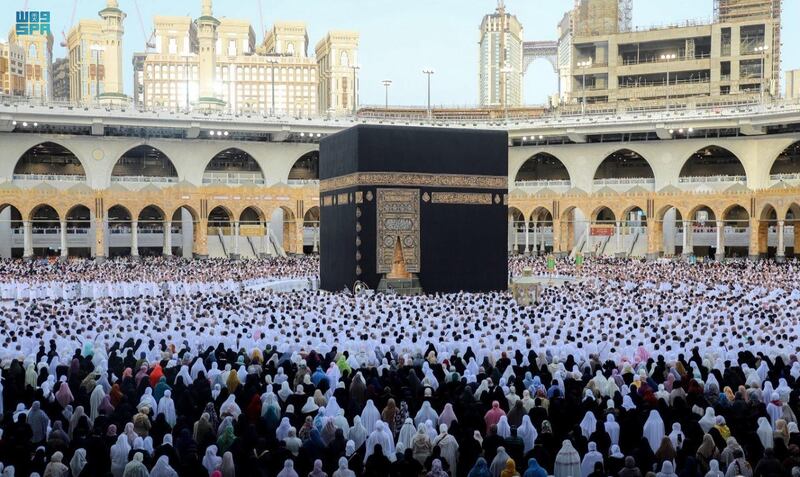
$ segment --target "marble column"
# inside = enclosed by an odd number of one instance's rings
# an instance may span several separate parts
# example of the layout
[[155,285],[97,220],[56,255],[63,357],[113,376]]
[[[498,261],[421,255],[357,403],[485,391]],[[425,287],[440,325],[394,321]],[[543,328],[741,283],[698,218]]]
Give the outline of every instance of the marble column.
[[130,255],[133,257],[139,257],[138,246],[138,221],[131,221],[131,250]]
[[60,254],[59,261],[66,261],[68,258],[67,230],[67,220],[60,220]]
[[164,256],[172,256],[172,233],[171,229],[172,221],[165,221],[163,225],[163,252],[162,252]]

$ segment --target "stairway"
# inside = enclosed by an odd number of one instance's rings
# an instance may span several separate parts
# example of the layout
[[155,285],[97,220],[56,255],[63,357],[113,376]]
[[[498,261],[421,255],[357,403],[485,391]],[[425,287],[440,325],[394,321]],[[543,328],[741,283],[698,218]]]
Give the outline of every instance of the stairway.
[[225,250],[224,242],[223,242],[221,234],[215,235],[208,235],[208,256],[211,258],[227,258],[228,256]]
[[572,259],[574,259],[577,253],[581,252],[584,248],[586,244],[586,232],[584,232],[577,241],[575,246],[571,251],[569,257]]

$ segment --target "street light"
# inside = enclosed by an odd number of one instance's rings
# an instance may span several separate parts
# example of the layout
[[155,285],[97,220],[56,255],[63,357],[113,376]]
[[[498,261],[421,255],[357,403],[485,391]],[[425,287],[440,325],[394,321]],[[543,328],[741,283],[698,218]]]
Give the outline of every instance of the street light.
[[506,65],[499,71],[503,74],[504,92],[503,100],[504,110],[504,116],[507,121],[508,118],[508,81],[507,81],[509,73],[513,73],[515,71],[510,66]]
[[388,106],[389,102],[388,100],[389,88],[392,84],[392,80],[387,79],[382,81],[382,83],[385,88],[385,109],[388,114]]
[[[667,68],[666,89],[666,110],[669,111],[670,106],[669,102],[670,98],[670,73],[669,68]],[[677,54],[671,53],[673,54],[662,54],[659,58],[663,61],[671,61],[677,58]]]
[[577,62],[577,67],[581,69],[582,73],[582,114],[585,114],[586,106],[585,108],[586,102],[586,92],[585,75],[586,77],[585,69],[592,67],[592,61],[591,59]]
[[271,105],[270,116],[275,116],[275,69],[278,62],[278,58],[267,58],[267,63],[271,64]]
[[353,115],[354,117],[357,113],[357,72],[360,68],[360,65],[353,65],[349,67],[353,70]]
[[755,51],[759,52],[761,56],[761,70],[760,93],[760,98],[762,104],[764,101],[764,95],[765,71],[765,57],[766,53],[769,49],[768,45],[764,44],[764,45],[756,47]]
[[427,114],[429,119],[433,118],[432,117],[431,100],[431,77],[435,72],[433,69],[429,68],[427,69],[423,69],[422,72],[423,74],[427,75]]
[[184,65],[185,87],[186,91],[185,92],[185,106],[187,113],[189,110],[190,101],[189,96],[189,78],[190,74],[189,63],[189,59],[194,56],[190,53],[185,53],[181,55],[184,60]]
[[95,86],[96,90],[95,99],[97,103],[99,99],[99,65],[100,53],[106,49],[98,44],[95,44],[90,47],[90,50],[96,54],[95,69]]

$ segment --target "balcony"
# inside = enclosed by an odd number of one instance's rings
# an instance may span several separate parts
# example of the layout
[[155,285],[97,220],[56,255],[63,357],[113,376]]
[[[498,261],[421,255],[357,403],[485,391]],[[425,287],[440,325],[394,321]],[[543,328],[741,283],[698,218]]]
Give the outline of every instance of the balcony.
[[595,179],[592,184],[597,187],[614,186],[642,186],[651,189],[655,186],[655,178],[608,178],[606,179]]
[[236,172],[208,172],[203,174],[203,184],[216,184],[239,185],[264,185],[265,181],[263,177],[260,173]]
[[566,187],[570,187],[572,181],[568,180],[530,180],[526,181],[517,181],[514,183],[515,187],[522,188],[543,188]]
[[770,174],[770,181],[800,181],[800,173],[785,173],[781,174]]
[[304,186],[308,185],[319,186],[319,179],[288,179],[286,184],[293,186]]
[[133,183],[156,184],[173,184],[178,182],[178,178],[176,177],[147,176],[111,176],[111,183]]
[[731,176],[726,175],[722,176],[688,176],[679,178],[679,183],[684,184],[714,184],[721,183],[742,184],[746,185],[747,181],[746,176]]
[[16,181],[45,182],[84,182],[87,178],[81,175],[66,175],[44,174],[13,174],[12,179]]

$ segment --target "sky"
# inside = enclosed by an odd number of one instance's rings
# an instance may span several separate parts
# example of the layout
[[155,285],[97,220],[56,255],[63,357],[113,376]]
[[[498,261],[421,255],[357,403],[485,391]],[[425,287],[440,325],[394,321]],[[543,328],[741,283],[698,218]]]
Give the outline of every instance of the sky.
[[[478,29],[483,15],[492,12],[497,0],[213,0],[215,17],[245,18],[251,21],[259,44],[263,38],[261,23],[267,27],[275,21],[286,20],[303,21],[307,24],[311,55],[317,42],[329,30],[354,30],[360,33],[359,59],[360,105],[382,105],[384,101],[384,78],[394,81],[389,90],[389,102],[396,105],[423,105],[426,101],[426,80],[421,71],[426,68],[434,69],[431,87],[432,102],[436,105],[469,106],[478,103]],[[144,50],[145,41],[152,31],[154,15],[189,15],[199,17],[201,0],[119,0],[120,8],[127,13],[124,42],[125,93],[132,92],[132,53]],[[75,18],[97,18],[97,12],[105,6],[105,0],[1,0],[11,8],[4,9],[5,23],[0,20],[0,31],[8,31],[15,22],[15,9],[50,10],[51,27],[55,37],[54,57],[66,57],[66,48],[59,46],[62,31],[68,32],[75,3]],[[573,0],[506,0],[507,10],[517,16],[524,28],[524,40],[556,40],[556,25],[573,4]],[[633,0],[633,24],[639,26],[662,25],[690,19],[711,21],[713,0]],[[800,45],[800,0],[784,0],[782,64],[783,70],[800,68],[800,48],[786,45]],[[524,99],[526,104],[541,104],[558,88],[555,74],[547,60],[537,60],[527,70],[524,82]],[[142,15],[137,14],[136,2]]]

